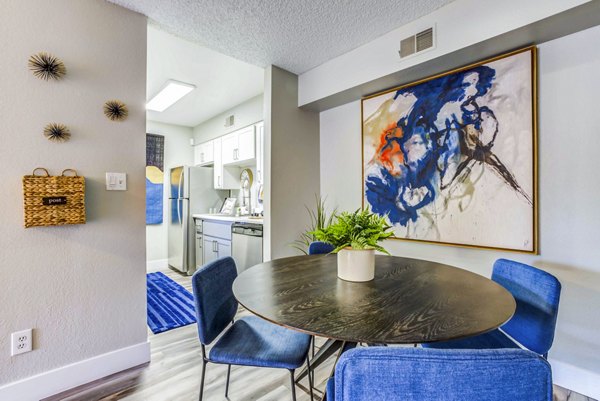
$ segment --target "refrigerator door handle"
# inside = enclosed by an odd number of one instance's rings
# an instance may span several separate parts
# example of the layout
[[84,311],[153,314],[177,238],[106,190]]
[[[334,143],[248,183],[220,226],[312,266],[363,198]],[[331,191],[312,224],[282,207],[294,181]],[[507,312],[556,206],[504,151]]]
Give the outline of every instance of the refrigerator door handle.
[[183,197],[182,194],[182,190],[184,174],[184,170],[182,167],[178,183],[178,197],[179,199]]

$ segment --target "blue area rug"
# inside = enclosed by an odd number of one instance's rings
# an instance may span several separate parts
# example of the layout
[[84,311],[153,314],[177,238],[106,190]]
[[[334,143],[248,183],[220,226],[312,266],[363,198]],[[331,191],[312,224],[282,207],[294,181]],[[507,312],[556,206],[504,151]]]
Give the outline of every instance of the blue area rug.
[[195,323],[196,321],[193,295],[180,285],[160,272],[147,273],[147,321],[148,325],[154,334],[156,334],[180,327]]

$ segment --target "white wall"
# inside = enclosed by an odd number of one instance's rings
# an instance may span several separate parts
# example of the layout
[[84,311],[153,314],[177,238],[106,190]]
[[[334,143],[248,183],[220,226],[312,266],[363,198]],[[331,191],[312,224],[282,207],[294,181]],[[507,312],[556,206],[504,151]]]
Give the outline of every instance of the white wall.
[[[200,124],[193,129],[193,135],[197,144],[210,140],[253,124],[263,120],[263,95],[259,95],[248,100]],[[225,118],[232,114],[235,116],[235,122],[233,126],[229,127],[225,127]]]
[[[600,387],[592,379],[600,380],[600,320],[597,313],[600,308],[600,248],[597,243],[600,233],[600,211],[597,200],[600,196],[597,174],[597,154],[600,144],[597,95],[600,91],[600,47],[600,26],[595,28],[539,45],[539,160],[540,252],[537,256],[431,245],[397,240],[387,242],[385,246],[395,255],[432,260],[462,267],[489,276],[494,259],[504,257],[530,263],[557,276],[563,285],[563,289],[555,342],[550,354],[555,382],[563,386],[600,399]],[[360,208],[362,197],[361,172],[361,139],[360,100],[320,113],[321,194],[328,197],[331,206],[338,205],[342,211]]]
[[[304,105],[424,62],[500,35],[586,3],[591,0],[531,0],[527,1],[517,0],[456,0],[430,14],[418,19],[349,52],[326,62],[319,66],[300,75],[298,105]],[[400,61],[398,54],[400,40],[431,27],[435,24],[436,34],[436,48]]]
[[190,144],[190,140],[193,136],[193,128],[176,125],[162,123],[148,120],[146,126],[146,132],[165,136],[164,150],[163,222],[160,224],[146,225],[146,261],[163,265],[168,256],[167,250],[168,244],[167,231],[167,215],[169,174],[170,168],[182,165],[193,165],[194,161],[193,148]]
[[[146,18],[101,0],[2,0],[0,4],[0,55],[0,105],[2,125],[0,132],[0,179],[4,190],[0,200],[0,376],[0,385],[137,344],[147,344],[145,278],[145,128]],[[59,175],[64,168],[73,168],[86,178],[86,202],[88,223],[84,225],[24,229],[21,177],[40,165]],[[33,76],[27,68],[28,56],[40,51],[47,51],[61,58],[66,64],[68,75],[61,82],[45,82]],[[34,328],[33,352],[10,357],[10,333],[24,328]],[[42,134],[43,126],[52,121],[66,123],[72,131],[72,140],[61,144],[50,143]],[[111,122],[102,113],[104,101],[117,98],[126,103],[131,111],[125,122]],[[127,172],[127,192],[105,191],[105,172]],[[52,383],[55,389],[71,384],[87,374],[86,367],[59,383]],[[27,390],[38,395],[49,389],[30,383]],[[96,366],[98,372],[109,371],[115,366]],[[0,387],[0,399],[20,399],[7,396]],[[141,363],[132,359],[124,365]]]
[[319,194],[319,114],[297,108],[298,84],[298,76],[275,66],[268,66],[265,71],[265,155],[264,248],[264,259],[268,260],[298,254],[290,245],[306,227],[305,205],[314,205],[314,196]]

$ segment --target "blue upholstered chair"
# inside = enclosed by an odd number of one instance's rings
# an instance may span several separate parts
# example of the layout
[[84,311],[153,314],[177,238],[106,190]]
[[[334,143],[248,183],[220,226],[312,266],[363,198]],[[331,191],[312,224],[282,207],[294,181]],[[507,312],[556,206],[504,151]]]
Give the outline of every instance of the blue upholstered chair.
[[553,342],[558,310],[561,288],[561,284],[553,275],[531,266],[521,263],[504,259],[500,259],[495,262],[491,279],[506,288],[514,297],[516,301],[516,310],[514,316],[498,330],[465,339],[438,343],[422,344],[427,348],[460,349],[480,349],[521,348],[509,336],[528,349],[546,357]]
[[552,385],[551,368],[547,361],[531,351],[519,349],[477,350],[444,350],[417,348],[398,348],[364,347],[351,350],[342,355],[335,369],[335,377],[329,380],[326,393],[328,401],[370,401],[375,400],[398,401],[452,401],[456,400],[501,401],[528,400],[543,401],[552,401]]
[[[292,398],[296,401],[294,373],[306,361],[310,373],[308,354],[311,336],[275,325],[255,316],[246,317],[233,321],[239,305],[233,295],[232,286],[237,274],[235,263],[231,257],[224,257],[206,264],[196,271],[192,278],[192,283],[196,310],[198,333],[201,344],[203,362],[199,400],[202,400],[206,368],[208,362],[228,365],[225,394],[227,398],[228,393],[231,365],[237,365],[288,369],[291,377]],[[222,334],[207,354],[205,347],[217,339]],[[310,390],[312,399],[312,381],[309,373]]]
[[322,254],[327,254],[332,252],[335,248],[334,246],[325,242],[315,241],[309,244],[308,253],[309,255]]

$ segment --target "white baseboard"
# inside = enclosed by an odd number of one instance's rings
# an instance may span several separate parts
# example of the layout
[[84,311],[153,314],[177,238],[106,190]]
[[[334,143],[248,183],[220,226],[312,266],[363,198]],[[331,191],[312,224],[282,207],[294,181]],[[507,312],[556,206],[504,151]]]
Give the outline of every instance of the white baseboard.
[[560,361],[554,360],[550,357],[549,361],[552,367],[553,383],[559,386],[594,399],[600,399],[600,386],[597,384],[600,383],[600,374]]
[[52,370],[14,382],[4,385],[0,387],[0,400],[23,401],[36,401],[113,374],[150,361],[150,342],[145,342],[117,350]]
[[163,270],[167,268],[168,268],[168,259],[159,259],[157,260],[153,260],[147,261],[147,272],[153,272]]

